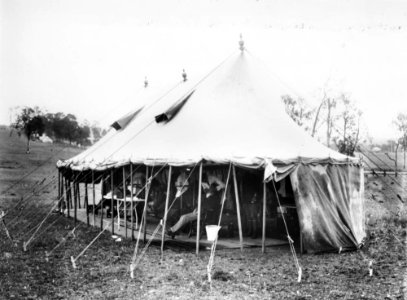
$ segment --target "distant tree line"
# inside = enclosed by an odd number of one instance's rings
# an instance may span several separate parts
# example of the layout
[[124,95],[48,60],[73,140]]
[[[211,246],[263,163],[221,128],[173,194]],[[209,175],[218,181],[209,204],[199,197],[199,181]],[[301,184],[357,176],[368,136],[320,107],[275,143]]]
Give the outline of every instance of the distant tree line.
[[322,99],[318,107],[309,107],[301,97],[296,98],[289,95],[282,96],[282,100],[288,115],[301,127],[312,136],[324,142],[328,147],[335,148],[340,152],[349,156],[353,156],[362,140],[360,121],[362,114],[362,110],[358,109],[354,101],[351,100],[349,96],[343,93],[333,97],[324,92]]
[[44,113],[37,107],[24,107],[18,109],[16,112],[15,121],[10,125],[17,130],[19,134],[24,134],[27,138],[27,154],[31,150],[29,149],[30,141],[44,134],[48,136],[56,142],[65,142],[70,144],[87,146],[101,138],[106,132],[96,125],[91,125],[86,121],[81,125],[74,114],[65,114],[60,112],[56,113]]
[[390,140],[383,144],[373,144],[366,131],[361,125],[361,121],[362,112],[357,106],[355,102],[350,99],[349,95],[342,93],[336,96],[329,96],[325,90],[322,99],[318,107],[314,107],[308,106],[302,98],[298,97],[297,98],[287,95],[282,96],[282,101],[285,106],[286,113],[301,127],[312,136],[322,141],[329,147],[333,148],[342,153],[350,156],[354,156],[356,151],[362,151],[361,144],[366,143],[371,144],[366,148],[377,149],[385,154],[394,164],[394,168],[396,176],[398,171],[398,155],[401,150],[403,153],[403,168],[406,169],[407,151],[407,113],[398,113],[393,122],[396,132],[397,138]]

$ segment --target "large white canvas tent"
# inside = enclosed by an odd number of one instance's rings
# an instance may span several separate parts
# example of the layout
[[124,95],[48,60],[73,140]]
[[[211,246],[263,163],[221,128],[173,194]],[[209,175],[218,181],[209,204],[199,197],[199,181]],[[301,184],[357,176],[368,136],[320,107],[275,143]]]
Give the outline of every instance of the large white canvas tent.
[[57,165],[61,172],[85,172],[90,170],[101,172],[130,165],[165,166],[193,166],[197,164],[226,166],[232,164],[238,168],[257,169],[264,173],[263,180],[269,181],[289,180],[293,190],[304,248],[309,251],[354,248],[358,247],[364,238],[363,167],[359,159],[345,156],[326,147],[315,140],[294,123],[285,112],[281,100],[282,92],[275,80],[251,54],[242,50],[228,58],[199,81],[187,80],[181,82],[160,97],[146,97],[128,114],[114,123],[112,129],[98,142],[79,155],[64,161],[59,161]]

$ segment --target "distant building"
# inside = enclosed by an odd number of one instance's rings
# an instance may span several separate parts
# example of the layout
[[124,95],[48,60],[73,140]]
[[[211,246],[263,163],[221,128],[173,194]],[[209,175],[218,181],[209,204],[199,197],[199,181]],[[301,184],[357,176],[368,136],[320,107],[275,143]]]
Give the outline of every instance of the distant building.
[[46,143],[53,143],[53,140],[49,137],[46,135],[44,134],[38,138],[41,142]]

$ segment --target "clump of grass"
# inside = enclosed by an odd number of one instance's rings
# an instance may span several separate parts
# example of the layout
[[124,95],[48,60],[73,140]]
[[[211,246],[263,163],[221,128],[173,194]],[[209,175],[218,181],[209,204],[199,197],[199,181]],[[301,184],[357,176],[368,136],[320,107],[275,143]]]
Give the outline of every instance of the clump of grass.
[[215,271],[212,277],[212,279],[222,281],[230,281],[234,279],[234,277],[229,273],[225,272],[221,270],[216,270],[218,271]]

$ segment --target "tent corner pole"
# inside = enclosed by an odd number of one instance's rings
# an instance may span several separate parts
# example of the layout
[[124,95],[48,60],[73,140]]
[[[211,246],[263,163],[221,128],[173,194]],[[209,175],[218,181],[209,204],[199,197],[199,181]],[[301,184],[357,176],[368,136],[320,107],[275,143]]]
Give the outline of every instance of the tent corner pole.
[[130,184],[131,188],[130,188],[131,206],[131,240],[134,241],[134,205],[133,198],[134,200],[133,189],[133,165],[134,164],[130,163]]
[[84,184],[85,193],[84,198],[84,206],[86,210],[87,222],[87,226],[91,225],[90,224],[89,216],[89,212],[88,195],[88,185],[86,181]]
[[72,208],[71,195],[71,188],[70,179],[68,175],[66,179],[65,178],[66,190],[67,208],[67,217],[70,218],[70,209]]
[[94,174],[94,170],[92,170],[92,202],[93,206],[92,210],[93,214],[93,226],[95,226],[95,183]]
[[103,230],[103,202],[106,200],[103,198],[103,194],[104,196],[106,192],[105,189],[107,189],[106,182],[105,174],[106,174],[104,170],[102,177],[102,198],[100,203],[101,205],[100,209],[101,213],[100,222],[100,230]]
[[[114,172],[113,167],[110,172],[111,176],[111,205],[110,209],[111,219],[111,225],[112,235],[114,235],[114,180],[113,175],[114,177]],[[120,224],[118,222],[118,231],[119,229]],[[120,220],[119,216],[118,215],[118,220]]]
[[77,184],[75,179],[73,175],[72,177],[73,183],[72,181],[73,186],[74,206],[74,227],[76,227],[77,223],[77,192]]
[[58,170],[58,197],[57,195],[58,203],[58,210],[61,211],[61,173],[59,169]]
[[[149,174],[149,170],[147,164],[146,166],[146,182],[145,197],[143,210],[143,214],[142,218],[143,222],[142,222],[141,226],[143,226],[143,243],[146,243],[147,227],[146,229],[147,223],[147,219],[146,221],[147,215],[147,211],[148,197],[150,189]],[[154,174],[151,174],[151,178],[152,176]]]
[[66,197],[64,189],[65,182],[64,181],[64,177],[61,171],[61,194],[60,198],[61,204],[61,212],[64,213],[64,209],[65,211],[66,207],[64,207],[64,202],[66,205]]
[[267,193],[266,182],[263,182],[263,201],[262,222],[262,253],[265,253],[265,249],[266,231],[266,209]]
[[162,231],[161,250],[161,260],[163,260],[163,255],[165,238],[166,222],[167,221],[168,207],[170,192],[171,181],[172,171],[172,167],[170,164],[169,169],[167,186],[167,190],[165,207],[164,218],[162,226]]
[[201,227],[200,229],[201,221],[201,213],[202,193],[202,188],[201,190],[202,182],[202,176],[203,166],[203,162],[201,162],[199,168],[199,174],[198,193],[198,198],[197,209],[198,207],[197,214],[197,221],[196,244],[196,255],[200,254],[199,253],[200,239],[200,235]]
[[233,177],[235,193],[236,206],[238,223],[239,236],[240,246],[241,252],[243,252],[243,238],[242,227],[240,209],[239,195],[238,188],[237,179],[236,174],[235,165],[232,165],[233,169]]
[[81,203],[80,199],[81,201],[80,192],[80,183],[81,182],[77,181],[77,195],[78,203],[78,207],[79,209],[83,208],[81,207]]
[[[123,183],[122,181],[123,187],[123,198],[124,202],[123,204],[124,216],[123,220],[124,222],[125,238],[127,239],[128,236],[127,231],[127,209],[126,196],[127,198],[126,191],[127,191],[125,173],[125,167],[124,165],[122,171],[123,179]],[[118,202],[117,205],[119,205]],[[119,210],[118,213],[120,213]],[[120,224],[119,225],[120,227]]]

